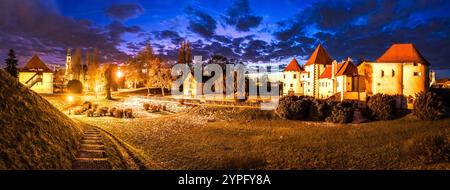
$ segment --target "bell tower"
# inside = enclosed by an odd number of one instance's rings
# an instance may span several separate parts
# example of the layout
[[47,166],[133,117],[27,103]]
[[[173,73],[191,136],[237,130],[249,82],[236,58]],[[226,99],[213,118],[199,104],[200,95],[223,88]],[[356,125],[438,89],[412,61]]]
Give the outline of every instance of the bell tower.
[[66,60],[65,71],[65,78],[68,78],[66,79],[70,80],[73,78],[70,76],[72,72],[71,69],[71,50],[69,47],[67,50]]

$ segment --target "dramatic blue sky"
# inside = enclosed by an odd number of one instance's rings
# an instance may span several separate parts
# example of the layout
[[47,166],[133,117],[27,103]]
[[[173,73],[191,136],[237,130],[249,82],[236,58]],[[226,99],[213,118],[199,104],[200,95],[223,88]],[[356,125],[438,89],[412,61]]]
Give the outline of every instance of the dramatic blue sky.
[[[33,54],[39,54],[47,63],[64,64],[65,49],[79,47],[88,49],[96,47],[100,49],[104,60],[121,62],[141,48],[146,42],[150,42],[157,53],[167,60],[176,60],[180,41],[186,39],[192,42],[193,54],[207,56],[214,54],[220,54],[230,58],[241,59],[245,62],[286,62],[294,56],[303,62],[311,54],[315,46],[322,43],[334,59],[340,60],[349,57],[356,59],[363,57],[369,60],[377,59],[392,43],[413,43],[431,64],[433,69],[450,69],[449,39],[450,29],[450,0],[347,0],[343,1],[299,0],[208,0],[167,0],[161,1],[113,0],[109,1],[85,0],[0,0],[0,58],[4,59],[9,48],[15,49],[22,65]],[[442,70],[437,73],[441,76],[449,76],[450,72]]]

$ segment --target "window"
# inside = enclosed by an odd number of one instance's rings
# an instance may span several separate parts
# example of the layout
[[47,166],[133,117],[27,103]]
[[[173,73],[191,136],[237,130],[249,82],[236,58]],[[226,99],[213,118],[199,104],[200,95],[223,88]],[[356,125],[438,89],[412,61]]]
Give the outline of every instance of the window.
[[293,87],[293,84],[291,82],[290,87]]
[[303,87],[303,84],[300,84],[301,87]]
[[336,87],[339,87],[339,82],[337,82]]
[[414,76],[421,76],[421,73],[419,72],[414,72]]
[[283,77],[285,80],[286,76],[285,73]]
[[414,63],[414,66],[418,66],[418,63]]
[[308,71],[308,77],[306,78],[310,78],[310,73]]
[[296,79],[296,74],[295,75],[294,73],[293,78]]
[[384,70],[381,70],[381,77],[384,77]]

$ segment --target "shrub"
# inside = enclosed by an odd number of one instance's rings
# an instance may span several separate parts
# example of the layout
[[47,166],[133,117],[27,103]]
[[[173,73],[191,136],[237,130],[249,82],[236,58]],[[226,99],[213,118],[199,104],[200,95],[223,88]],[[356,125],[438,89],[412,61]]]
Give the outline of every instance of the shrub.
[[115,116],[113,117],[119,118],[123,118],[123,110],[121,109],[116,109],[113,114]]
[[106,116],[106,115],[108,112],[108,107],[101,107],[103,108],[98,108],[97,111],[98,116]]
[[93,117],[94,115],[94,110],[93,109],[89,109],[86,113],[87,117]]
[[74,115],[82,115],[84,111],[82,110],[84,109],[78,109],[74,111]]
[[110,116],[114,116],[114,112],[116,111],[116,108],[114,107],[110,108],[108,111],[110,115]]
[[86,102],[83,102],[82,106],[82,110],[86,111],[87,110],[91,108],[92,107],[92,103],[88,101],[84,101]]
[[325,121],[336,123],[349,123],[353,121],[353,115],[354,111],[353,104],[350,102],[340,102],[333,106],[332,107],[331,115],[325,119],[327,120]]
[[74,93],[78,94],[82,93],[83,89],[83,87],[82,83],[78,80],[70,80],[67,85],[67,89],[69,93]]
[[335,107],[337,103],[332,101],[315,101],[315,107],[317,111],[316,110],[317,118],[318,120],[322,121],[326,119],[327,117],[331,116],[333,108],[334,107]]
[[387,120],[394,119],[396,114],[396,102],[394,96],[392,96],[384,94],[377,94],[373,96],[372,96],[367,103],[367,105],[373,117],[373,118],[381,120]]
[[450,161],[450,138],[442,133],[441,134],[423,135],[414,137],[406,141],[403,146],[403,153],[412,159],[418,161],[422,163],[434,163],[445,162]]
[[149,110],[150,106],[150,104],[149,103],[145,103],[143,104],[144,110],[148,111],[146,110]]
[[127,118],[133,118],[133,113],[131,108],[128,108],[124,110],[124,117]]
[[416,93],[415,97],[413,113],[416,117],[422,120],[435,120],[443,118],[444,114],[444,107],[443,103],[441,99],[436,93],[430,92],[418,92],[420,93]]
[[306,120],[311,120],[312,116],[316,109],[315,106],[315,101],[313,98],[304,96],[296,97],[298,96],[286,96],[281,98],[278,106],[276,110],[276,114],[280,117],[284,119]]

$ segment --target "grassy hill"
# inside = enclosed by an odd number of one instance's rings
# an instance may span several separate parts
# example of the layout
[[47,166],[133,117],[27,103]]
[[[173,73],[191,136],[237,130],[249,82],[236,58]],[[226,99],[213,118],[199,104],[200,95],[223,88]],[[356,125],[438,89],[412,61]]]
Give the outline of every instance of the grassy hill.
[[54,107],[48,101],[21,84],[2,69],[0,69],[0,169],[70,169],[72,161],[75,157],[77,149],[81,139],[82,131],[78,124],[74,122]]

